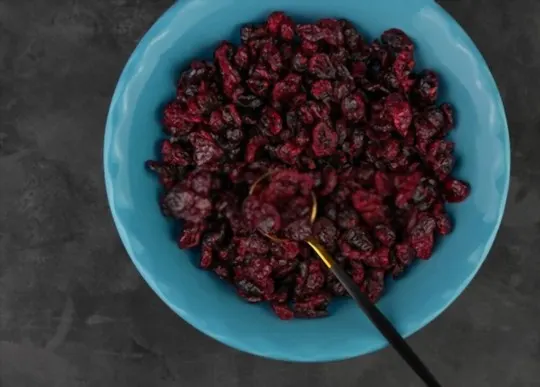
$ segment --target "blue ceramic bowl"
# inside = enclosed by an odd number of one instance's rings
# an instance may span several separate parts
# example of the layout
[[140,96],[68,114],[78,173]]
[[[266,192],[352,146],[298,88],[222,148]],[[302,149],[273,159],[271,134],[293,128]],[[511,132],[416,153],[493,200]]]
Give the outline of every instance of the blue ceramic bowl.
[[456,223],[455,231],[439,243],[431,260],[417,263],[400,281],[389,282],[386,293],[378,305],[404,336],[411,335],[438,316],[463,290],[476,273],[491,247],[502,217],[509,181],[509,138],[503,106],[495,83],[483,58],[469,37],[451,17],[431,0],[271,0],[185,0],[175,4],[158,20],[141,41],[123,71],[110,106],[104,145],[104,165],[107,193],[112,213],[121,238],[136,267],[161,299],[186,321],[213,338],[238,349],[271,358],[295,361],[325,361],[349,358],[383,348],[386,342],[351,300],[334,301],[330,308],[331,316],[326,319],[281,321],[264,305],[253,305],[243,302],[228,285],[196,267],[194,253],[179,250],[175,242],[174,225],[162,216],[158,207],[158,182],[144,167],[145,160],[157,157],[156,144],[162,136],[160,116],[164,104],[173,98],[178,74],[193,58],[210,57],[214,46],[222,39],[238,40],[240,25],[262,20],[273,10],[285,10],[297,21],[312,21],[324,17],[348,18],[371,39],[391,27],[402,28],[417,44],[417,68],[433,68],[440,74],[443,83],[441,99],[455,104],[459,122],[452,136],[457,145],[458,162],[454,175],[472,183],[472,193],[468,201],[448,208]]

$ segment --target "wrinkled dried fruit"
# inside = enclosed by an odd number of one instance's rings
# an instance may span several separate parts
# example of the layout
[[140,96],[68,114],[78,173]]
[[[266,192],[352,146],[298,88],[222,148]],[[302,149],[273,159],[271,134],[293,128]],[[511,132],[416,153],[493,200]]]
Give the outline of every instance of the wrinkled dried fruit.
[[[236,47],[230,42],[221,42],[215,49],[213,62],[196,60],[180,75],[174,100],[165,106],[162,118],[164,129],[169,138],[160,143],[160,161],[147,161],[147,168],[157,174],[164,191],[159,203],[163,214],[183,222],[183,228],[176,241],[181,249],[201,247],[199,267],[213,272],[236,288],[237,293],[249,303],[268,302],[278,318],[286,320],[296,317],[313,318],[327,315],[327,307],[332,297],[346,295],[346,289],[325,267],[303,240],[313,235],[329,252],[374,303],[383,293],[385,275],[399,276],[417,259],[430,259],[435,247],[435,239],[451,233],[453,224],[443,204],[464,201],[471,191],[468,183],[452,177],[455,144],[444,137],[455,127],[454,109],[447,103],[437,104],[439,81],[432,70],[415,71],[414,42],[400,29],[388,29],[377,41],[367,42],[349,21],[327,18],[312,24],[296,24],[284,12],[272,12],[264,24],[244,26],[240,32],[241,44]],[[264,174],[272,175],[250,195],[250,186]],[[318,205],[318,218],[311,224],[313,194]]]

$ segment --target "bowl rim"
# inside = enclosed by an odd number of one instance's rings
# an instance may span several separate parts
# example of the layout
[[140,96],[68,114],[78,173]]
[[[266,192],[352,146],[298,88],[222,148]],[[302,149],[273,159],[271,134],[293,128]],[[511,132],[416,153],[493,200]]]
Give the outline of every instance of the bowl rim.
[[[103,163],[106,192],[109,207],[117,230],[123,245],[136,268],[147,283],[163,302],[185,321],[199,331],[212,338],[235,349],[266,358],[278,360],[301,362],[323,362],[344,360],[370,353],[386,347],[389,343],[383,342],[359,351],[344,351],[340,354],[328,356],[323,353],[309,359],[301,358],[294,356],[288,356],[283,352],[275,353],[250,347],[246,342],[239,341],[231,337],[216,334],[210,326],[201,323],[196,316],[177,307],[161,292],[155,281],[139,261],[129,241],[129,237],[117,212],[114,196],[113,180],[110,169],[110,149],[114,142],[113,137],[115,130],[112,116],[129,82],[138,58],[144,50],[168,23],[167,19],[194,0],[175,1],[154,23],[146,32],[131,54],[122,71],[110,103],[106,121],[103,150]],[[433,0],[424,0],[424,6],[435,7],[436,11],[444,16],[445,22],[458,32],[468,45],[478,64],[486,72],[486,79],[493,88],[493,99],[503,119],[501,123],[504,133],[504,151],[507,161],[504,166],[505,179],[498,208],[498,215],[490,236],[485,245],[477,265],[463,281],[460,286],[455,288],[452,295],[434,311],[425,317],[423,322],[406,332],[402,332],[405,338],[415,334],[440,315],[460,296],[478,272],[490,251],[500,228],[507,200],[510,182],[511,160],[509,156],[511,152],[509,130],[504,105],[494,77],[481,53],[470,37],[460,24],[442,7]]]

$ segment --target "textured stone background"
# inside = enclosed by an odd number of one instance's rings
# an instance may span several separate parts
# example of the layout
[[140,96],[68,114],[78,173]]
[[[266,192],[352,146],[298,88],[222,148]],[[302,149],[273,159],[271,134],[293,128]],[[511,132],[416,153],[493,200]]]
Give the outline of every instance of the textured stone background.
[[[390,349],[346,362],[314,365],[290,364],[257,358],[232,350],[200,334],[174,315],[142,281],[120,243],[107,208],[102,177],[101,149],[106,111],[120,71],[141,35],[174,0],[0,0],[0,387],[218,386],[420,386],[419,382]],[[507,108],[513,147],[512,187],[503,224],[489,259],[466,291],[441,317],[410,339],[446,386],[526,387],[540,385],[540,260],[540,151],[540,76],[540,2],[533,0],[441,0],[442,5],[459,20],[482,50],[499,84]]]

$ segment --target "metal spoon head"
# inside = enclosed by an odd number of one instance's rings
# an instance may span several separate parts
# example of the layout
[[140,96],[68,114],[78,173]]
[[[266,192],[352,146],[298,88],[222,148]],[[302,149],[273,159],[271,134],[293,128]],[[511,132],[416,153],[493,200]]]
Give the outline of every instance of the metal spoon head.
[[[249,196],[253,195],[260,184],[266,180],[271,177],[274,172],[267,172],[257,179],[251,186],[249,190]],[[312,202],[311,212],[310,217],[310,222],[313,224],[317,216],[317,211],[318,205],[316,196],[314,192],[311,192]],[[279,238],[273,235],[268,234],[263,232],[261,232],[263,235],[276,242],[286,241],[286,239]]]

